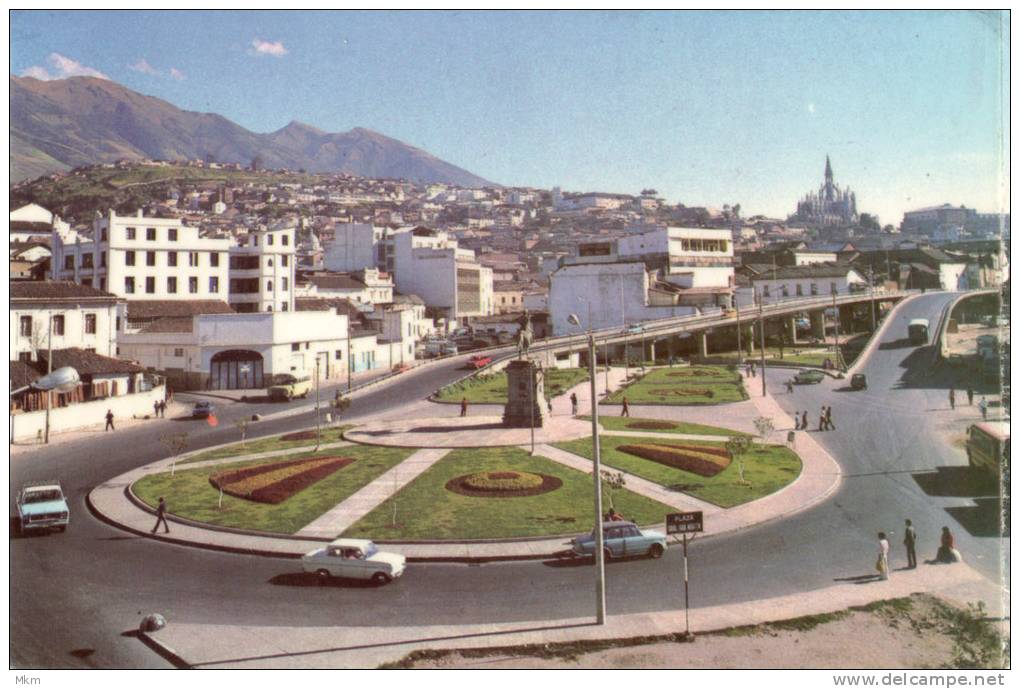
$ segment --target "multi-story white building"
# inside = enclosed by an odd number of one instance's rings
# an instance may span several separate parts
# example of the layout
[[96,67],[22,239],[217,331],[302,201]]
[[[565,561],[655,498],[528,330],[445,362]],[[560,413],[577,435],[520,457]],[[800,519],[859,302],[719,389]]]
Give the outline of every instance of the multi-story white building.
[[260,229],[251,232],[240,240],[238,245],[229,249],[229,303],[239,313],[278,311],[294,311],[295,273],[295,228],[282,228],[278,229]]
[[9,286],[9,318],[10,334],[9,347],[10,359],[28,362],[39,360],[51,346],[55,350],[76,348],[108,357],[116,356],[117,333],[123,314],[124,300],[94,288],[70,282],[28,281],[10,281]]
[[52,236],[52,275],[55,280],[66,280],[94,287],[131,300],[165,299],[226,299],[228,292],[228,252],[231,240],[200,236],[198,228],[185,225],[178,219],[144,217],[141,210],[134,216],[121,217],[111,210],[108,216],[98,218],[92,223],[91,236],[84,236],[55,220]]
[[387,304],[393,302],[394,284],[390,275],[376,268],[367,268],[353,273],[317,273],[306,276],[306,281],[300,285],[296,297],[315,297],[344,298],[359,304]]
[[652,268],[660,268],[662,279],[683,288],[719,288],[723,291],[734,286],[734,256],[731,230],[727,229],[670,227],[624,237],[617,240],[617,253],[622,258],[639,258]]

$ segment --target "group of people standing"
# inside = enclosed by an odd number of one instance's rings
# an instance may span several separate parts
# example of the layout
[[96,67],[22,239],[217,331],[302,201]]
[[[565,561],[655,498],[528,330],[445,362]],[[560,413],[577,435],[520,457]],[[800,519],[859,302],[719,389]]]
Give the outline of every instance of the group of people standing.
[[[962,562],[962,556],[956,548],[954,538],[948,527],[943,527],[940,540],[940,546],[936,554],[934,562],[943,563]],[[890,545],[885,532],[878,532],[878,558],[876,562],[876,570],[881,580],[889,580],[889,561]],[[916,569],[917,565],[916,550],[918,535],[910,519],[906,519],[903,544],[905,548],[908,562],[907,569]]]
[[[983,420],[987,420],[987,412],[988,404],[986,399],[983,395],[977,405],[981,413]],[[955,388],[950,388],[948,395],[949,403],[952,410],[955,410],[956,400]],[[973,404],[974,393],[973,388],[968,386],[965,391],[968,406],[972,406]]]
[[[832,410],[831,406],[824,406],[823,404],[819,417],[818,431],[836,430],[832,417]],[[800,430],[805,431],[809,430],[808,410],[801,412],[795,412],[794,416],[795,424],[795,430]]]
[[753,361],[745,364],[745,378],[756,377],[756,365]]

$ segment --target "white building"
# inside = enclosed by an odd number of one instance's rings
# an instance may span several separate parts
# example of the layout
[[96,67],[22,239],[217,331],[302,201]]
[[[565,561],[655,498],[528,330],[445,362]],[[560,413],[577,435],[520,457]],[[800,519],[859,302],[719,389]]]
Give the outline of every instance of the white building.
[[31,281],[10,281],[9,286],[9,322],[10,330],[9,349],[10,359],[28,362],[40,360],[52,343],[53,350],[75,348],[109,357],[115,355],[117,334],[124,308],[124,300],[94,288],[69,282]]
[[184,225],[179,219],[144,217],[141,210],[134,216],[121,217],[111,210],[107,218],[99,217],[92,223],[91,236],[84,236],[66,226],[59,227],[55,220],[52,236],[52,273],[55,280],[67,280],[97,288],[132,300],[155,299],[226,299],[228,287],[228,251],[231,241],[200,236],[198,228]]
[[393,302],[394,284],[390,275],[376,268],[367,268],[351,273],[317,273],[308,275],[305,282],[300,285],[296,297],[315,297],[344,298],[359,304],[387,304]]
[[238,246],[231,247],[229,251],[229,302],[236,312],[294,311],[295,285],[295,229],[291,228],[254,230],[241,239]]
[[867,280],[862,274],[848,264],[842,263],[817,263],[808,265],[779,267],[774,271],[770,270],[751,278],[751,285],[765,302],[800,297],[843,295],[867,289]]
[[639,258],[651,267],[660,269],[662,279],[683,288],[732,288],[734,284],[734,256],[731,230],[727,229],[669,227],[644,233],[622,237],[617,240],[617,252],[621,258]]

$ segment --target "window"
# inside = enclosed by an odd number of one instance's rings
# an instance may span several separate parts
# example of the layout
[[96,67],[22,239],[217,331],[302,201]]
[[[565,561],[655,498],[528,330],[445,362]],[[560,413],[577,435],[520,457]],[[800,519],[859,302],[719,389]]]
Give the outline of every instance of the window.
[[288,291],[289,285],[289,281],[287,277],[283,277],[281,280],[281,290],[284,291]]
[[135,251],[125,251],[125,265],[130,266],[135,266]]
[[157,237],[156,236],[156,228],[148,227],[150,228],[146,228],[146,241],[155,241]]
[[167,277],[167,293],[171,294],[175,294],[177,291],[177,277]]
[[282,266],[284,267],[288,267],[289,265],[289,256],[287,255],[283,255],[282,258]]
[[82,257],[82,267],[85,268],[90,269],[94,267],[93,260],[93,254],[83,254]]
[[146,251],[146,266],[156,266],[156,251]]
[[128,227],[126,230],[126,240],[134,240],[136,237],[136,228],[132,227]]
[[74,270],[74,256],[65,256],[64,261],[64,270]]
[[101,229],[100,239],[101,243],[107,241],[108,237],[108,231],[105,227]]
[[169,228],[168,231],[168,240],[176,242],[178,239],[178,230],[175,228]]
[[781,286],[782,296],[784,297],[788,297],[789,295],[788,286],[784,284],[784,285]]
[[209,293],[218,293],[219,289],[219,279],[215,276],[211,276],[209,279]]
[[176,251],[170,251],[167,255],[167,265],[170,267],[176,267],[178,264],[178,257]]
[[830,286],[831,294],[837,294],[838,290],[837,289],[837,283],[831,281]]
[[769,297],[770,295],[770,289],[768,285],[763,285],[763,291],[762,293],[764,297]]
[[802,286],[799,282],[796,286],[796,295],[798,296],[802,296],[803,294]]
[[116,319],[115,326],[117,331],[121,331],[121,320],[120,316],[117,316]]
[[342,350],[335,350],[335,357],[336,361],[338,361],[342,360]]
[[219,253],[215,252],[211,252],[209,256],[210,264],[211,267],[218,267],[220,264],[220,258]]
[[189,267],[197,267],[199,264],[199,256],[198,252],[189,252]]
[[281,311],[287,311],[289,310],[289,306],[288,303],[285,302],[281,304]]
[[810,294],[813,295],[817,295],[818,293],[818,286],[815,282],[810,285]]
[[99,284],[99,289],[103,291],[107,290],[106,289],[106,278],[101,276]]
[[291,346],[291,350],[292,352],[296,352],[300,351],[300,343],[292,343]]
[[267,267],[273,267],[273,260],[272,258],[268,258],[267,261]]
[[146,293],[151,294],[155,294],[156,288],[155,277],[150,276],[145,278],[145,289]]
[[274,235],[268,233],[267,238],[267,245],[272,246],[274,243]]
[[107,255],[105,251],[101,253],[100,254],[100,267],[106,267],[107,265]]
[[273,284],[272,280],[267,280],[266,285],[266,291],[271,292],[273,291]]
[[52,326],[53,334],[63,336],[65,328],[65,319],[63,315],[56,315],[52,317]]
[[198,277],[193,276],[189,278],[189,293],[195,294],[198,293]]
[[180,358],[184,357],[184,348],[174,348],[174,356]]
[[88,313],[85,316],[85,334],[96,334],[96,330],[97,322],[96,314]]
[[19,335],[26,337],[31,337],[33,328],[33,320],[32,316],[21,316],[19,319]]
[[89,278],[84,278],[86,279],[82,279],[82,285],[91,287],[92,283],[91,279]]
[[135,292],[135,282],[133,277],[125,277],[125,293],[132,294]]
[[282,235],[281,240],[283,246],[288,246],[289,244],[289,235],[286,234]]
[[20,352],[18,355],[18,360],[27,363],[31,363],[32,359],[32,352]]

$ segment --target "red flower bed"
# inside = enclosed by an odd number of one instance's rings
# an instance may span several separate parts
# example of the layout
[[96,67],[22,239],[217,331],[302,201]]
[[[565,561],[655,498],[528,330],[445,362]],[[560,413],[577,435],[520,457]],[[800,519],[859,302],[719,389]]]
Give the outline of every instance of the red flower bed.
[[627,423],[625,427],[629,428],[647,430],[667,430],[674,429],[678,426],[676,424],[668,421],[636,421]]
[[711,477],[723,471],[730,463],[730,456],[723,450],[720,454],[719,449],[701,446],[645,444],[623,445],[616,447],[619,451],[656,462],[669,467],[684,470],[705,477]]
[[316,437],[316,432],[313,430],[306,430],[288,434],[281,436],[280,440],[285,441],[297,441],[314,440]]
[[[215,487],[234,497],[270,504],[278,504],[295,494],[321,480],[354,461],[351,457],[321,457],[287,461],[219,473],[210,476],[209,481]],[[276,474],[281,477],[275,481],[271,479],[263,485],[259,484],[258,477],[263,474]]]

